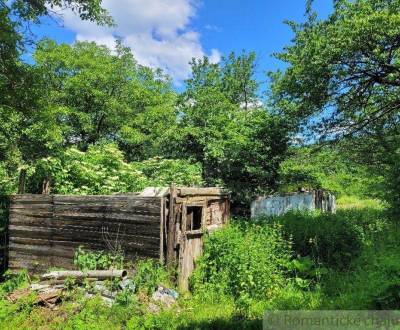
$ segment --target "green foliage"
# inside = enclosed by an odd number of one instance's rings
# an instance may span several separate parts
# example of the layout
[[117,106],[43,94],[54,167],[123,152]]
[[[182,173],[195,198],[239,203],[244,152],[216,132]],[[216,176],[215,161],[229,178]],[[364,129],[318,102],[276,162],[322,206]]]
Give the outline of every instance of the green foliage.
[[[60,131],[54,120],[54,111],[42,103],[46,98],[45,80],[42,72],[37,66],[24,63],[21,59],[36,41],[30,29],[26,27],[31,23],[40,24],[40,19],[50,14],[51,10],[57,6],[69,8],[78,13],[81,19],[94,21],[100,24],[110,24],[111,20],[101,5],[101,0],[48,0],[32,1],[18,0],[6,1],[0,0],[0,37],[1,43],[0,56],[2,64],[0,68],[0,163],[4,163],[7,169],[9,178],[14,180],[18,166],[49,154],[55,145],[60,145]],[[0,180],[4,180],[1,173]]]
[[186,90],[179,98],[179,134],[172,135],[172,152],[179,150],[178,157],[195,159],[203,165],[205,182],[210,185],[223,185],[232,190],[235,201],[248,201],[253,195],[272,191],[276,185],[276,174],[280,162],[284,159],[288,141],[289,122],[283,117],[266,108],[258,96],[258,83],[255,79],[255,53],[236,55],[232,52],[228,57],[223,59],[220,64],[213,64],[206,58],[192,61],[192,76],[186,82]]
[[89,270],[107,270],[112,268],[117,269],[123,268],[124,262],[124,256],[120,253],[116,253],[100,251],[87,251],[82,248],[84,247],[80,247],[75,251],[74,263],[79,269],[84,271]]
[[29,190],[39,192],[44,178],[51,177],[52,192],[62,194],[108,194],[118,192],[137,192],[148,186],[167,186],[173,183],[190,186],[195,185],[201,185],[202,181],[200,165],[184,160],[171,160],[158,157],[141,162],[125,163],[123,154],[115,144],[102,143],[89,147],[88,152],[82,152],[73,147],[56,157],[49,157],[39,161],[29,181],[30,186]]
[[343,210],[344,209],[362,209],[367,208],[372,210],[373,209],[381,211],[383,211],[387,208],[387,204],[382,201],[378,199],[360,199],[359,197],[353,196],[341,196],[336,200],[338,208]]
[[295,34],[292,43],[276,56],[288,64],[285,71],[272,74],[272,93],[275,106],[294,119],[303,130],[303,136],[312,135],[314,139],[343,139],[349,152],[344,155],[354,159],[360,164],[369,166],[368,175],[384,178],[384,197],[397,211],[399,206],[398,173],[400,134],[399,106],[400,102],[400,46],[398,42],[400,31],[400,0],[340,0],[335,2],[334,12],[325,19],[319,19],[310,7],[306,22],[299,24],[288,22]]
[[371,175],[371,171],[369,167],[356,162],[348,156],[346,151],[333,146],[319,147],[315,145],[310,147],[297,148],[292,150],[292,155],[281,164],[280,171],[280,185],[279,190],[285,192],[290,192],[297,191],[299,187],[306,188],[320,188],[328,190],[334,193],[336,197],[347,196],[370,197],[378,197],[382,195],[382,190],[383,178],[378,175]]
[[[159,283],[168,286],[170,275],[165,268],[154,261],[144,260],[139,262],[134,280],[138,288],[138,293],[122,292],[112,307],[107,307],[99,297],[88,299],[74,290],[70,294],[68,299],[58,306],[59,311],[50,311],[33,305],[31,297],[13,304],[6,301],[3,296],[16,288],[20,288],[27,284],[25,275],[11,278],[0,287],[0,327],[6,329],[24,328],[69,329],[118,329],[260,329],[265,310],[312,309],[398,309],[398,291],[400,268],[400,255],[399,244],[400,232],[398,223],[389,221],[382,205],[372,208],[373,204],[369,202],[364,205],[358,201],[358,209],[349,208],[322,219],[320,214],[288,214],[277,223],[271,224],[271,219],[253,222],[236,220],[226,228],[211,234],[205,242],[205,255],[198,261],[198,268],[191,280],[194,290],[193,295],[181,295],[176,306],[168,308],[159,307],[159,312],[152,311],[155,303],[149,304],[149,297]],[[308,232],[318,218],[326,224],[314,231],[330,237],[324,238],[329,250],[334,238],[344,232],[332,224],[333,218],[346,228],[355,227],[362,249],[348,261],[347,255],[342,255],[344,261],[349,262],[345,269],[330,266],[322,267],[311,256],[297,257],[297,239],[308,236],[301,232]],[[295,228],[291,242],[284,239],[289,228]],[[354,199],[348,198],[344,201],[356,205]],[[332,231],[325,230],[328,224],[332,225]],[[347,242],[351,237],[339,236]],[[341,249],[343,245],[337,244],[337,248]]]
[[170,275],[165,267],[160,264],[156,261],[152,259],[147,259],[145,260],[139,260],[135,265],[135,274],[133,280],[137,290],[146,292],[147,294],[151,294],[157,289],[158,285],[162,285],[167,286],[170,284]]
[[272,76],[275,78],[273,89],[279,104],[303,120],[314,114],[318,126],[322,134],[344,135],[365,133],[369,134],[375,130],[377,122],[391,124],[393,119],[398,123],[398,112],[400,80],[400,56],[398,38],[400,31],[400,1],[374,0],[340,0],[335,2],[334,12],[325,19],[318,19],[315,13],[308,15],[308,20],[304,23],[288,22],[295,35],[291,44],[276,56],[288,64],[286,71]]
[[[64,285],[66,289],[70,291],[73,290],[76,284],[76,279],[73,277],[67,277],[64,281]],[[88,270],[83,268],[82,268],[78,267],[82,270]]]
[[182,159],[165,159],[162,157],[156,157],[140,162],[133,163],[134,168],[142,173],[147,178],[148,184],[146,185],[158,187],[170,185],[172,183],[184,186],[199,186],[203,184],[202,169],[199,163],[195,163]]
[[16,274],[7,271],[3,276],[5,282],[0,284],[0,297],[4,297],[3,296],[12,292],[18,288],[27,284],[28,280],[28,275],[26,271],[22,271]]
[[323,213],[305,213],[303,212],[291,213],[269,219],[261,219],[258,221],[277,223],[283,226],[283,230],[286,237],[291,239],[293,243],[293,248],[296,254],[302,257],[309,257],[318,265],[322,265],[341,269],[346,268],[361,254],[363,247],[372,244],[374,235],[385,230],[388,223],[387,218],[383,215],[381,210],[367,209],[359,210],[354,209],[340,210],[335,214]]
[[195,290],[205,290],[233,296],[236,300],[246,304],[248,300],[255,299],[272,299],[285,284],[285,272],[291,259],[290,243],[284,240],[280,226],[272,225],[260,225],[236,219],[234,223],[225,228],[210,235],[205,242],[204,254],[198,263],[198,267],[193,279]]
[[37,63],[38,70],[42,71],[46,78],[46,84],[45,89],[47,93],[46,106],[53,115],[64,145],[75,145],[81,150],[85,151],[89,146],[103,139],[110,141],[116,141],[129,160],[140,160],[155,156],[160,153],[165,138],[168,132],[173,130],[176,120],[176,115],[174,107],[175,96],[168,78],[159,70],[155,70],[139,65],[134,58],[129,48],[123,46],[121,42],[117,42],[115,54],[107,47],[85,42],[79,42],[71,46],[66,44],[59,44],[47,39],[38,44],[34,57]]
[[395,309],[399,307],[398,291],[400,268],[400,252],[398,242],[400,235],[400,229],[397,223],[391,223],[386,230],[377,235],[373,245],[366,246],[360,257],[352,262],[351,270],[346,272],[331,271],[324,279],[322,283],[322,287],[328,299],[324,302],[325,308],[334,309]]
[[12,10],[12,14],[23,20],[30,20],[38,23],[40,17],[50,15],[54,8],[68,8],[75,13],[83,20],[93,21],[101,25],[108,25],[112,24],[112,19],[107,13],[107,11],[101,7],[101,0],[43,0],[33,1],[15,0],[9,2]]
[[15,175],[15,172],[10,175],[9,171],[8,171],[4,165],[4,164],[0,163],[0,196],[3,195],[7,195],[12,193],[16,191],[16,183],[17,181],[16,178],[12,176]]

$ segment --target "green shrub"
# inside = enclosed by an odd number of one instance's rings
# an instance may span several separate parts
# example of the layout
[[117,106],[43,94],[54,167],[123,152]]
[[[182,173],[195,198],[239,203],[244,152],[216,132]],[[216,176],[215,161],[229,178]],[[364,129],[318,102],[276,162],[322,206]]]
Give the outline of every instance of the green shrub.
[[158,262],[152,259],[148,259],[144,260],[140,260],[136,263],[135,268],[135,274],[133,280],[137,290],[143,290],[148,294],[152,294],[159,285],[170,286],[170,275],[166,268]]
[[291,149],[292,155],[281,163],[279,172],[280,176],[280,183],[279,190],[285,192],[291,192],[296,191],[299,187],[312,188],[322,188],[333,192],[338,197],[346,195],[356,196],[360,198],[377,198],[382,197],[382,185],[384,180],[381,173],[371,175],[371,168],[356,162],[347,154],[347,150],[339,145],[336,146],[332,145],[315,145],[306,147],[295,147]]
[[340,269],[346,268],[351,262],[361,254],[362,248],[365,245],[371,244],[375,235],[383,231],[387,224],[387,220],[384,216],[382,210],[370,209],[367,208],[363,209],[357,209],[339,210],[336,214],[313,212],[295,212],[272,218],[258,219],[258,223],[276,223],[282,225],[286,238],[292,240],[295,253],[301,257],[309,257],[318,265],[323,265]]
[[89,147],[85,153],[75,148],[70,148],[54,157],[49,157],[39,160],[28,179],[28,191],[33,192],[41,192],[41,188],[44,178],[51,177],[51,187],[53,193],[64,194],[90,194],[95,195],[119,192],[137,192],[148,186],[167,186],[174,182],[179,185],[202,185],[202,170],[200,165],[186,160],[174,160],[157,157],[141,162],[128,163],[124,159],[124,155],[115,144],[100,143]]
[[400,247],[398,243],[400,239],[400,226],[396,223],[389,223],[385,229],[378,234],[373,244],[365,246],[359,258],[355,259],[351,264],[350,271],[345,272],[333,270],[325,277],[321,283],[322,288],[327,298],[324,304],[323,308],[344,309],[396,309],[400,302],[397,290],[400,284]]
[[192,285],[196,291],[211,292],[211,294],[219,293],[233,296],[239,304],[247,305],[253,299],[272,299],[285,284],[285,272],[290,262],[291,255],[290,248],[290,242],[285,241],[282,235],[280,225],[274,224],[266,224],[260,225],[240,220],[236,220],[225,228],[209,235],[205,242],[203,255],[199,260],[197,269],[192,279]]
[[22,271],[18,273],[15,274],[8,271],[3,275],[4,282],[0,285],[0,298],[3,296],[8,294],[19,288],[24,285],[28,282],[28,275],[26,271]]
[[83,247],[79,247],[75,252],[74,261],[74,265],[78,267],[79,269],[84,271],[89,270],[105,270],[113,268],[116,269],[120,269],[124,267],[124,258],[123,254],[119,252],[115,253],[106,252],[102,251],[84,251]]
[[17,179],[15,175],[16,171],[12,177],[7,170],[5,165],[4,164],[0,162],[0,195],[7,195],[15,192],[16,191],[16,187]]

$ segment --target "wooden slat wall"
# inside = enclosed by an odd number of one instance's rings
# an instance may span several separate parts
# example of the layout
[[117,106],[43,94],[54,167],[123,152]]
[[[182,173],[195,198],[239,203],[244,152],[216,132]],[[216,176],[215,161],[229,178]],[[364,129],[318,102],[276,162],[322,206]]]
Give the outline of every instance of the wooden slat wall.
[[32,272],[46,271],[49,267],[73,268],[73,257],[76,249],[81,246],[94,250],[107,250],[107,241],[115,246],[116,239],[129,260],[138,257],[160,258],[160,226],[162,199],[158,197],[145,197],[121,195],[109,196],[77,196],[45,195],[18,195],[11,198],[9,222],[9,269],[14,270],[25,268]]
[[8,196],[0,195],[0,276],[7,268],[7,231],[6,231],[8,220],[9,197]]

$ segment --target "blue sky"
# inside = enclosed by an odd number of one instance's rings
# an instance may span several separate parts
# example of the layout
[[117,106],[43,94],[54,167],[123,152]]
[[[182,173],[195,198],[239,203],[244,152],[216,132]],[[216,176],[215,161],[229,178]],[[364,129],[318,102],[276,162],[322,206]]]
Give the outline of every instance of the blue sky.
[[[122,37],[125,43],[132,48],[133,53],[140,63],[154,67],[161,67],[172,76],[177,86],[189,75],[188,61],[193,57],[210,56],[215,63],[224,55],[233,50],[237,52],[255,50],[258,55],[258,74],[262,80],[263,72],[280,68],[284,65],[272,57],[273,53],[279,51],[290,42],[292,35],[291,29],[282,22],[286,20],[302,21],[304,17],[305,0],[251,0],[245,1],[231,0],[103,0],[103,4],[114,18],[119,27],[111,29],[99,27],[89,22],[83,22],[70,12],[62,12],[64,27],[52,20],[47,20],[39,27],[34,29],[39,37],[50,37],[60,42],[72,43],[76,40],[90,40],[113,47],[115,36]],[[332,10],[332,0],[315,0],[314,8],[321,17],[326,17]]]

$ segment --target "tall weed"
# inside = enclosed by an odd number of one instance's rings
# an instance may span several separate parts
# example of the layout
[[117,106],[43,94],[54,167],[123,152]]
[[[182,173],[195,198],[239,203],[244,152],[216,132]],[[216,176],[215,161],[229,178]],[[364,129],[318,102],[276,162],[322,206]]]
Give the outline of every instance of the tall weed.
[[370,245],[378,235],[384,231],[388,224],[388,220],[385,216],[383,211],[378,209],[365,208],[363,209],[351,209],[339,210],[336,214],[313,212],[292,212],[278,217],[257,219],[257,223],[270,223],[282,225],[285,237],[293,242],[293,249],[296,254],[301,257],[309,257],[318,265],[340,269],[347,268],[353,260],[360,256],[363,246]]
[[262,225],[255,224],[242,220],[236,220],[229,226],[208,236],[205,243],[204,253],[198,263],[198,267],[192,279],[192,284],[195,290],[216,293],[233,296],[237,300],[245,303],[248,299],[269,299],[275,296],[280,289],[285,285],[285,272],[291,260],[290,243],[283,238],[280,224]]

